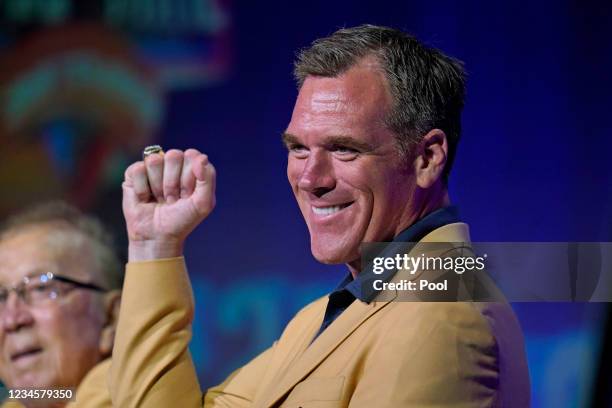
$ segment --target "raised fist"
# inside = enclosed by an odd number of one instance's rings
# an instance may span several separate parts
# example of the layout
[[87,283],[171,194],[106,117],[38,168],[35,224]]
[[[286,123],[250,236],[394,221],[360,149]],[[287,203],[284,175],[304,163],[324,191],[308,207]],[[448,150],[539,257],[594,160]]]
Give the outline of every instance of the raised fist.
[[181,255],[184,241],[190,232],[204,219],[208,216],[215,206],[215,183],[216,175],[214,167],[208,160],[207,156],[194,149],[184,151],[171,150],[163,154],[153,154],[129,166],[125,173],[125,180],[123,184],[123,209],[130,243],[129,254],[130,261],[163,258]]

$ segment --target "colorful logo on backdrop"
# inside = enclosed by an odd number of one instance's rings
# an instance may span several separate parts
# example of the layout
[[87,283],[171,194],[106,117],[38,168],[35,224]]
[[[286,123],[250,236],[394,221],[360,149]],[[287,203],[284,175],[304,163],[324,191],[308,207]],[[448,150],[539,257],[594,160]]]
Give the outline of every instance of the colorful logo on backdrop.
[[5,0],[0,3],[0,136],[0,183],[13,193],[0,199],[0,214],[5,214],[25,204],[47,198],[64,198],[84,208],[97,204],[106,190],[119,188],[124,169],[155,136],[163,116],[163,93],[171,88],[199,86],[222,79],[229,65],[229,19],[227,10],[215,1],[164,0],[150,3],[133,0],[103,0],[86,2],[65,0]]
[[128,43],[111,31],[97,24],[73,24],[35,33],[4,52],[0,61],[3,68],[0,74],[0,153],[3,159],[0,163],[0,184],[9,187],[12,194],[3,196],[0,212],[4,212],[34,200],[55,197],[63,197],[85,207],[96,198],[96,193],[102,185],[116,183],[121,180],[123,163],[149,139],[160,121],[162,112],[162,97],[158,87],[147,68],[135,58]]

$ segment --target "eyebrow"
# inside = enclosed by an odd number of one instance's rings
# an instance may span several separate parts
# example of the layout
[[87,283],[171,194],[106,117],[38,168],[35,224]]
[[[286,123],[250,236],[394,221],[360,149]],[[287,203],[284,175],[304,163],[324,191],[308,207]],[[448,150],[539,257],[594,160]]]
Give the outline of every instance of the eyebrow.
[[[358,150],[366,152],[374,150],[374,147],[370,144],[366,142],[360,141],[350,136],[340,135],[335,136],[329,136],[324,139],[323,144],[325,146],[337,146],[339,145],[357,149]],[[292,134],[285,132],[282,136],[283,143],[288,147],[292,145],[299,145],[303,144],[298,137]]]
[[291,145],[301,144],[298,138],[295,136],[291,134],[284,132],[281,137],[284,144],[287,147]]

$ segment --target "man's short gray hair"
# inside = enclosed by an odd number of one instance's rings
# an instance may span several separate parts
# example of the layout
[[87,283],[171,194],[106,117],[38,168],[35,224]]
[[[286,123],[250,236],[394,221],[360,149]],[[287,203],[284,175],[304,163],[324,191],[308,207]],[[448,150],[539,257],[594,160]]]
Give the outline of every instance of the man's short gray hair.
[[[122,286],[124,273],[122,264],[117,255],[113,241],[112,236],[96,218],[84,214],[75,207],[61,201],[52,201],[30,207],[8,218],[0,228],[0,240],[23,229],[41,225],[57,224],[58,229],[72,230],[79,233],[89,242],[92,253],[94,263],[100,274],[106,289],[120,289]],[[58,242],[60,246],[69,244],[65,242]]]
[[440,129],[446,133],[449,150],[444,174],[445,180],[451,170],[461,132],[460,116],[464,103],[466,75],[461,61],[445,55],[439,50],[425,45],[412,36],[401,31],[387,27],[370,25],[362,25],[357,27],[340,29],[327,37],[315,40],[310,46],[300,51],[295,62],[294,74],[300,89],[307,76],[337,77],[369,55],[376,57],[385,75],[389,91],[393,99],[393,105],[386,119],[386,124],[397,136],[399,151],[407,158],[411,152],[411,146],[419,142],[426,133],[435,128]]

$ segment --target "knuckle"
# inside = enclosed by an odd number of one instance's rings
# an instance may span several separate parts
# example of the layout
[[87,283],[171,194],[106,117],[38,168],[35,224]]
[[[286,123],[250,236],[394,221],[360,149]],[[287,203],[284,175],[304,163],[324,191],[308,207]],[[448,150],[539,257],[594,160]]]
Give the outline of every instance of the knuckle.
[[164,154],[164,158],[167,160],[174,160],[182,158],[184,153],[181,151],[177,149],[171,149]]
[[185,155],[190,157],[191,158],[196,156],[200,154],[200,153],[197,149],[191,148],[190,148],[185,151]]
[[216,170],[214,166],[210,163],[209,164],[209,172],[211,179],[215,179],[216,177]]
[[127,179],[132,177],[138,173],[142,168],[143,170],[144,162],[140,161],[137,161],[128,166],[124,173],[124,177]]

